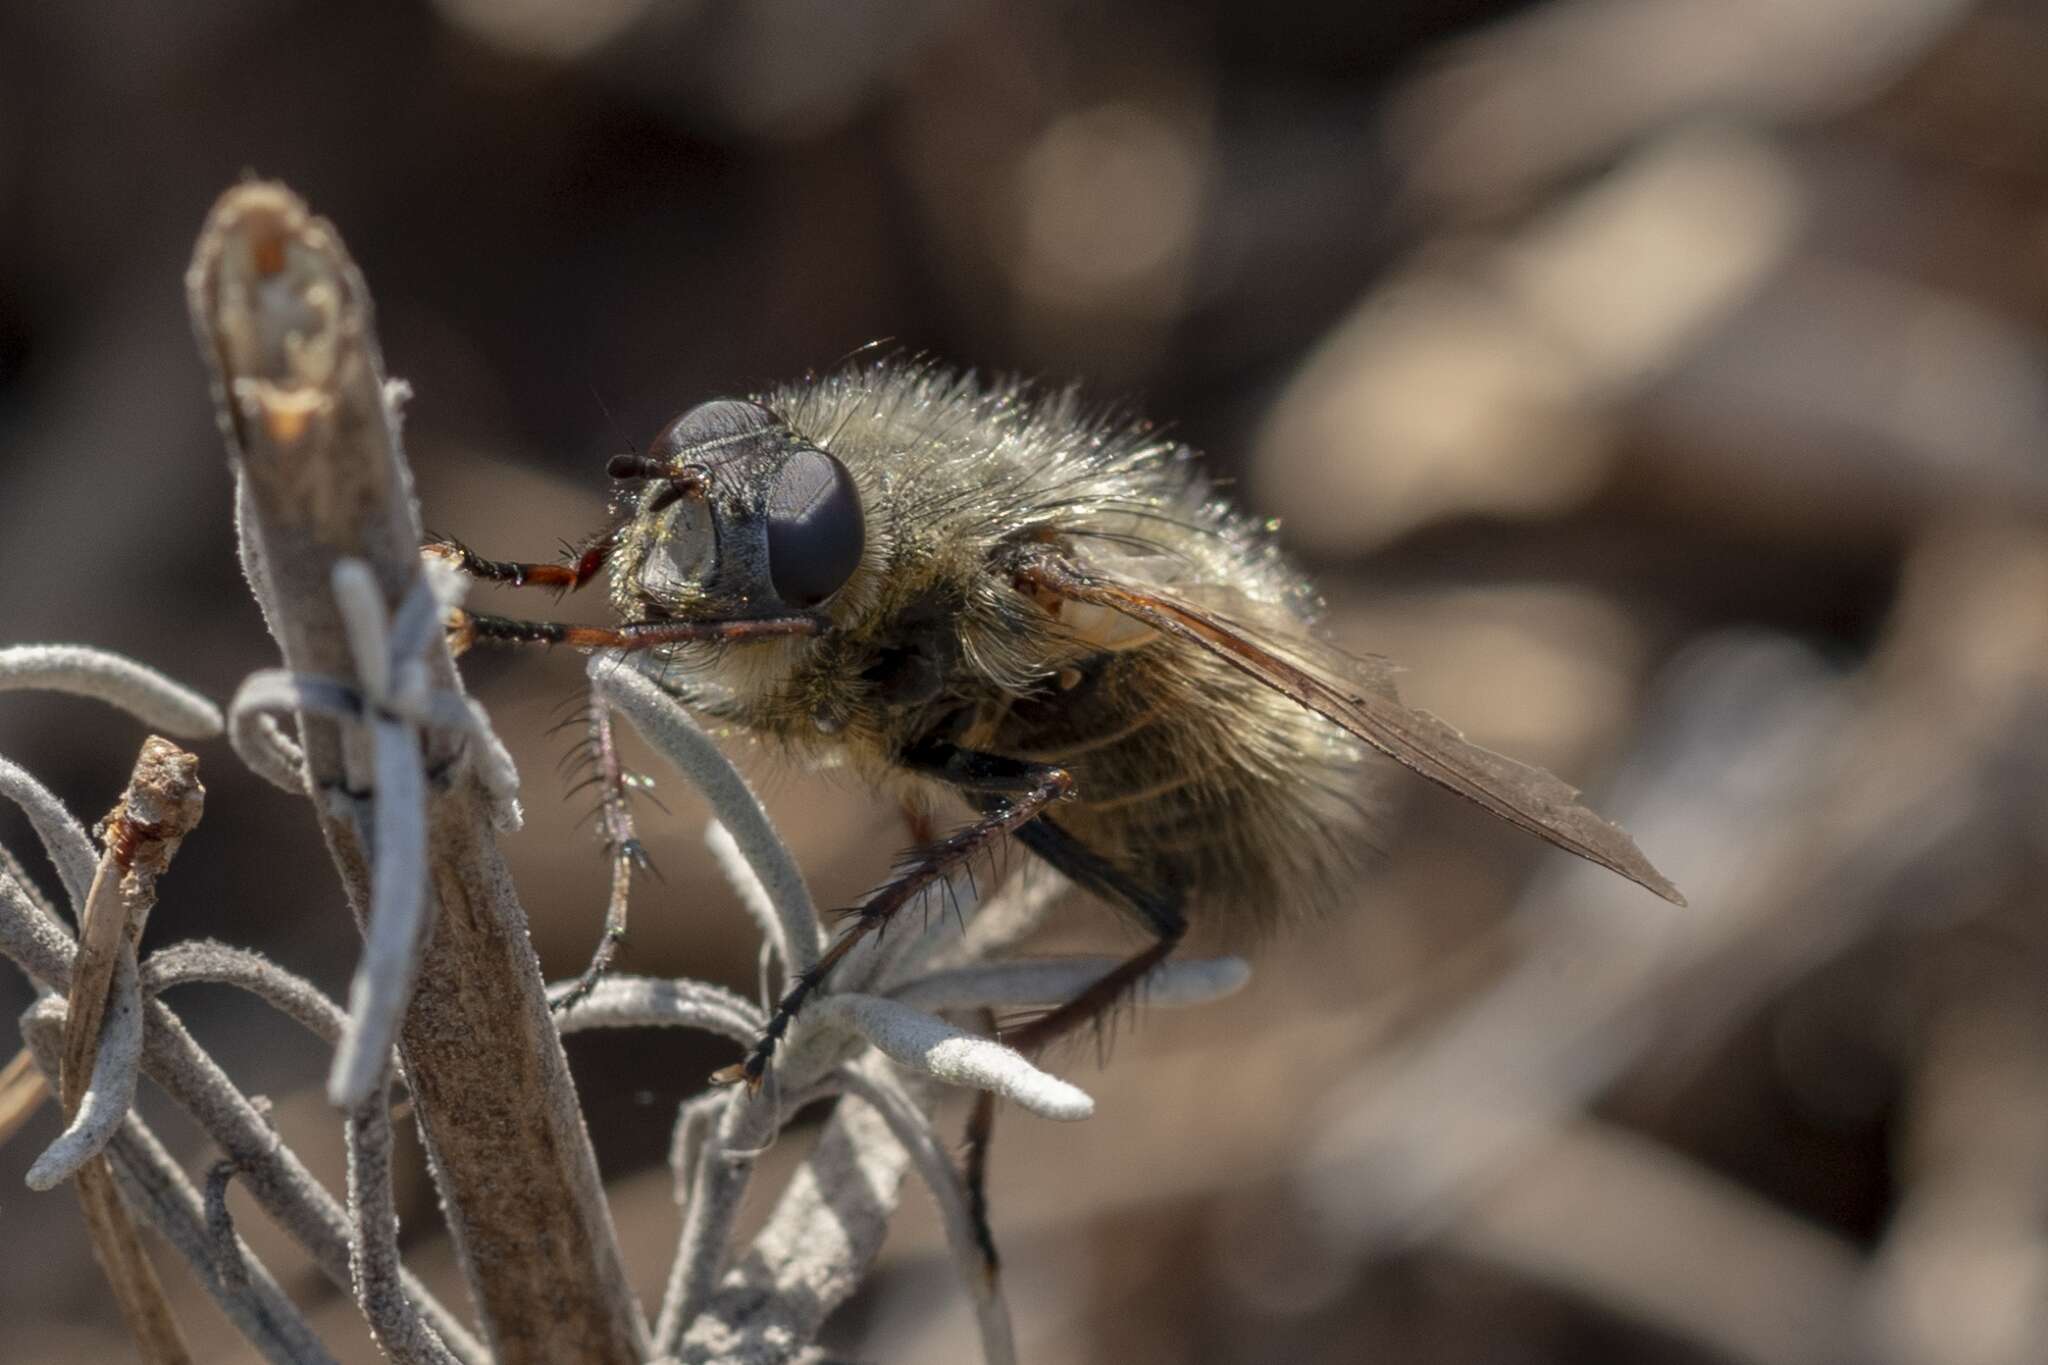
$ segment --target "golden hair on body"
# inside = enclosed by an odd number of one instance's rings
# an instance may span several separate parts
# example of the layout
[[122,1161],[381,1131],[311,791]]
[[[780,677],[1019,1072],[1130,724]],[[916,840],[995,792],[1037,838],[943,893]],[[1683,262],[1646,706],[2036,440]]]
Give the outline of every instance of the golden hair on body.
[[[1135,880],[1181,897],[1185,913],[1226,932],[1265,928],[1277,915],[1329,910],[1351,887],[1364,854],[1367,783],[1386,769],[1343,729],[1245,676],[1206,650],[1103,607],[1024,594],[992,566],[1014,545],[1054,547],[1079,567],[1203,605],[1271,642],[1307,641],[1314,596],[1261,529],[1211,493],[1191,451],[1144,424],[1086,412],[1073,389],[1045,392],[927,366],[882,362],[757,394],[750,400],[846,467],[866,514],[860,565],[820,610],[831,620],[825,635],[756,646],[681,646],[665,676],[692,708],[775,742],[814,764],[847,764],[875,788],[926,803],[946,784],[903,768],[897,755],[948,712],[967,712],[959,742],[973,750],[1062,766],[1074,780],[1070,797],[1045,816]],[[647,560],[661,554],[674,523],[639,518],[612,559],[613,601],[624,620],[641,613]]]
[[[572,588],[608,568],[616,628],[464,616],[460,638],[653,651],[664,686],[693,708],[816,764],[844,764],[879,789],[923,803],[940,791],[964,795],[977,818],[914,853],[858,909],[816,968],[793,980],[755,1049],[721,1077],[759,1084],[786,1027],[850,947],[955,868],[1007,836],[1149,928],[1156,944],[1008,1040],[1034,1047],[1114,1006],[1180,940],[1190,918],[1240,936],[1343,900],[1365,851],[1367,794],[1393,760],[1526,830],[1677,901],[1679,895],[1630,842],[1551,774],[1468,744],[1443,721],[1401,705],[1383,662],[1346,658],[1315,638],[1312,593],[1261,528],[1212,493],[1189,450],[1144,423],[1085,410],[1073,392],[982,379],[927,363],[884,359],[683,412],[639,455],[617,457],[609,471],[629,484],[614,525],[560,566],[489,562],[452,543],[430,547],[482,578]],[[625,859],[615,838],[613,921],[570,1006],[595,982],[623,930]]]

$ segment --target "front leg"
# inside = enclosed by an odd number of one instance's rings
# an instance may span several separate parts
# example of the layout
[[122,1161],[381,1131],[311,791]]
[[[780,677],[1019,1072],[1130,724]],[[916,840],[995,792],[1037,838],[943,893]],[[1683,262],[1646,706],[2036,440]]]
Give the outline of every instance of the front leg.
[[[633,651],[685,643],[740,643],[758,639],[819,634],[826,625],[822,617],[800,614],[760,619],[720,621],[653,620],[608,627],[522,619],[452,610],[447,621],[451,647],[458,657],[476,643],[525,644],[568,644],[578,648]],[[441,539],[424,546],[421,554],[441,559],[474,579],[517,587],[550,587],[562,592],[577,590],[603,569],[616,547],[621,531],[615,527],[570,550],[567,562],[553,564],[487,560],[453,539]]]
[[828,622],[820,615],[799,613],[773,617],[698,621],[663,619],[610,626],[595,626],[484,615],[457,609],[449,613],[447,625],[451,647],[458,657],[476,643],[511,644],[565,644],[584,649],[607,649],[630,652],[684,643],[744,643],[763,639],[824,634]]
[[759,1087],[779,1042],[802,1007],[830,973],[861,940],[885,927],[898,911],[928,887],[1002,837],[1026,825],[1072,792],[1072,777],[1062,768],[966,750],[943,740],[925,740],[900,755],[904,766],[931,773],[968,790],[998,795],[1003,798],[976,821],[913,853],[891,880],[851,913],[851,921],[813,967],[795,977],[755,1046],[743,1062],[720,1070],[711,1078],[716,1085],[744,1081],[751,1087]]
[[517,587],[546,587],[562,592],[577,590],[603,569],[617,545],[620,529],[614,528],[587,539],[581,546],[568,546],[564,563],[535,563],[487,560],[451,537],[435,540],[422,547],[421,553],[444,560],[474,579]]

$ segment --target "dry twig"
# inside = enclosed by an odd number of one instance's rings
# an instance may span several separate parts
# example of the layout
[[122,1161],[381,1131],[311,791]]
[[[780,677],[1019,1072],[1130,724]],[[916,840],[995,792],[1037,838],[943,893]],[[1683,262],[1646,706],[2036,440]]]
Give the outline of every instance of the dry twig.
[[[424,799],[429,923],[414,942],[413,989],[401,1038],[420,1124],[459,1256],[496,1357],[504,1365],[570,1359],[623,1364],[640,1358],[642,1334],[559,1040],[552,1026],[521,908],[494,843],[497,800],[478,778],[470,737],[438,728],[425,732],[424,770],[445,775]],[[394,393],[385,378],[366,287],[334,231],[281,186],[249,182],[228,192],[214,209],[196,250],[187,288],[198,342],[213,371],[218,419],[236,471],[245,569],[293,675],[383,686],[385,678],[363,678],[334,582],[341,560],[361,561],[388,613],[418,580],[421,533],[399,448]],[[359,799],[377,778],[369,727],[300,712],[301,773],[359,922],[371,920],[376,799]],[[427,638],[416,676],[431,691],[460,691],[446,647]]]
[[[197,758],[154,736],[145,742],[124,796],[102,827],[105,848],[81,914],[80,944],[71,980],[59,1080],[67,1121],[80,1115],[109,1015],[119,1012],[140,1036],[140,998],[135,982],[135,950],[147,915],[156,900],[155,883],[201,815],[204,792],[197,780]],[[191,1358],[104,1157],[95,1155],[77,1169],[76,1180],[92,1243],[143,1359],[153,1362],[181,1362]],[[109,994],[118,978],[126,990]],[[130,1096],[133,1074],[131,1058],[127,1075]]]

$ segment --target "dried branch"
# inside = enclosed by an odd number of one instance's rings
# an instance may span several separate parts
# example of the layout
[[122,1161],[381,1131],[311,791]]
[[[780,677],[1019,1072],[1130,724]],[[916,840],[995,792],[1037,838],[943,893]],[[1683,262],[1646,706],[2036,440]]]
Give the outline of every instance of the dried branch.
[[[155,898],[155,884],[204,809],[196,758],[155,736],[144,743],[125,795],[104,823],[105,849],[80,912],[80,942],[73,961],[59,1072],[59,1095],[72,1126],[30,1172],[31,1187],[46,1188],[73,1171],[91,1239],[130,1332],[145,1360],[166,1363],[191,1359],[165,1295],[118,1194],[111,1169],[96,1153],[132,1103],[142,1024],[134,951]],[[95,1071],[104,1032],[119,1045],[108,1049],[109,1075]]]
[[949,1245],[975,1309],[985,1362],[989,1365],[1014,1365],[1014,1340],[1006,1306],[980,1245],[978,1227],[961,1174],[933,1133],[929,1119],[897,1078],[881,1067],[866,1063],[845,1067],[839,1077],[848,1093],[874,1109],[903,1147],[938,1205]]
[[236,1233],[227,1200],[229,1186],[238,1169],[232,1159],[222,1158],[209,1168],[204,1189],[204,1215],[210,1246],[210,1260],[224,1285],[236,1289],[246,1288],[249,1276],[248,1263]]
[[815,1337],[826,1318],[856,1289],[884,1240],[909,1157],[878,1114],[865,1106],[841,1105],[781,1198],[766,1227],[687,1326],[678,1357],[691,1365],[750,1365],[787,1361]]
[[75,1110],[93,1066],[118,966],[128,973],[120,1009],[134,1019],[134,1032],[139,1040],[139,1002],[135,980],[135,948],[156,897],[155,884],[203,812],[204,790],[197,779],[197,758],[154,736],[144,744],[124,796],[103,824],[105,847],[83,908],[78,950],[73,965],[62,1067],[62,1088],[66,1110]]
[[654,1332],[655,1350],[666,1355],[681,1352],[685,1332],[698,1320],[725,1266],[732,1229],[763,1144],[762,1127],[773,1130],[774,1095],[754,1095],[737,1088],[728,1097],[710,1137],[698,1154],[693,1182],[684,1209],[684,1223]]
[[392,1136],[387,1092],[381,1089],[349,1115],[346,1127],[348,1162],[349,1204],[355,1225],[352,1262],[356,1298],[380,1347],[399,1365],[455,1365],[454,1358],[408,1298],[400,1271],[391,1167]]
[[[762,932],[765,955],[776,962],[782,960],[783,925],[780,913],[760,876],[756,873],[731,832],[720,819],[714,818],[705,825],[704,844],[743,908]],[[764,974],[762,997],[768,999],[769,987]]]
[[[749,1045],[766,1022],[766,1014],[751,1003],[715,985],[688,981],[621,976],[604,979],[576,1008],[561,1020],[564,1034],[598,1028],[681,1026],[712,1032]],[[575,983],[563,983],[551,989],[551,997],[561,998],[575,988]]]
[[[805,1102],[848,1085],[846,1063],[862,1054],[879,1067],[875,1049],[933,1081],[992,1087],[1051,1117],[1083,1117],[1093,1103],[1005,1047],[895,1000],[827,988],[782,1050],[768,1093],[698,1096],[680,1109],[671,1154],[685,1221],[655,1329],[655,1349],[694,1360],[785,1359],[808,1340],[839,1295],[858,1281],[893,1208],[904,1157],[918,1165],[954,1227],[952,1240],[975,1302],[988,1360],[1013,1359],[1007,1313],[978,1244],[967,1198],[921,1103],[887,1073],[872,1071],[868,1087],[875,1115],[841,1109],[748,1259],[726,1271],[731,1226],[765,1140]],[[707,841],[769,942],[817,943],[823,935],[800,875],[771,831],[752,849],[715,826]],[[762,1011],[726,992],[690,983],[633,982],[599,987],[584,1004],[601,1024],[684,1023],[750,1038],[762,1023]],[[629,714],[694,784],[713,787],[715,809],[759,820],[758,805],[726,758],[704,738],[673,696],[652,684],[638,689]],[[1036,917],[1058,886],[1040,882],[991,902],[1003,942]],[[862,955],[841,969],[854,984],[880,979],[905,962],[923,961],[914,933],[889,952]],[[1203,964],[1193,975],[1212,990],[1242,980],[1242,965]],[[1025,964],[979,979],[982,985],[1046,984]],[[942,979],[939,989],[972,1004],[977,977],[963,973]],[[765,891],[764,865],[793,884],[780,899]],[[866,1178],[865,1200],[842,1182]],[[858,1144],[878,1142],[895,1152],[857,1151]],[[970,894],[962,898],[963,915],[980,911]],[[761,1276],[777,1277],[777,1290],[763,1292]]]
[[27,1121],[49,1097],[49,1088],[42,1072],[36,1067],[31,1052],[24,1046],[0,1071],[0,1147],[4,1145]]
[[72,1109],[67,1127],[33,1163],[26,1177],[27,1186],[37,1191],[49,1190],[70,1178],[103,1150],[132,1106],[140,1069],[143,1035],[143,1021],[132,959],[126,953],[117,958],[116,974],[104,1002],[104,1022],[99,1032],[90,1078]]
[[206,983],[233,985],[260,998],[328,1044],[338,1041],[346,1021],[342,1010],[317,987],[254,952],[211,941],[201,940],[172,945],[153,953],[141,966],[140,985],[143,994],[152,997],[179,985]]
[[[444,777],[427,796],[422,842],[429,864],[428,935],[400,1039],[423,1136],[461,1265],[500,1365],[567,1359],[622,1363],[639,1359],[642,1334],[559,1040],[552,1027],[521,909],[493,839],[505,776],[468,736],[436,723],[410,760]],[[350,558],[366,565],[386,616],[419,579],[419,527],[398,442],[394,391],[386,387],[366,289],[334,231],[281,186],[249,183],[230,191],[214,209],[196,250],[187,286],[200,349],[213,369],[217,414],[238,477],[237,508],[246,571],[294,677],[386,682],[386,694],[411,695],[412,684],[362,676],[335,591],[336,564]],[[298,719],[304,776],[357,920],[372,920],[375,812],[352,796],[372,781],[376,766],[366,728],[303,711]],[[431,631],[408,626],[390,635],[421,634],[419,686],[460,696],[452,661]],[[398,741],[387,738],[387,767],[396,770]]]
[[373,883],[365,945],[349,992],[348,1023],[334,1057],[328,1084],[329,1099],[338,1106],[358,1105],[383,1081],[401,1017],[412,996],[426,930],[426,782],[416,736],[406,724],[382,718],[374,724]]

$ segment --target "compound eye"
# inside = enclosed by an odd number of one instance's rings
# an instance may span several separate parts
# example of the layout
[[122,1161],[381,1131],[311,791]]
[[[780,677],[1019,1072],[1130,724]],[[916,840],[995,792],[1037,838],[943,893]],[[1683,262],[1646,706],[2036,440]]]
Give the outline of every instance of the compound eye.
[[864,513],[850,473],[838,459],[816,448],[798,447],[782,463],[776,473],[767,504],[767,548],[771,584],[784,603],[801,609],[816,606],[841,588],[859,564],[865,541]]
[[739,445],[749,438],[778,430],[778,422],[767,410],[751,402],[734,399],[720,399],[699,404],[678,416],[659,432],[649,450],[649,458],[666,464],[697,463],[718,463],[716,453],[723,447]]

